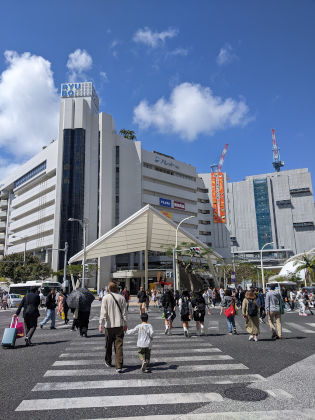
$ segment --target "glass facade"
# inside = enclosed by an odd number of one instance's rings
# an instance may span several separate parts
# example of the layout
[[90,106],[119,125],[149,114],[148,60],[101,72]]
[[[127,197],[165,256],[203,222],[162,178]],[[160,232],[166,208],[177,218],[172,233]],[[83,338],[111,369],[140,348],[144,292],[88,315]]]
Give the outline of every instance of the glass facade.
[[[262,179],[257,179],[253,181],[255,203],[256,215],[257,229],[259,249],[262,249],[263,245],[274,240],[272,238],[272,233],[270,211],[267,180],[266,178]],[[264,249],[272,249],[273,247],[271,244]]]
[[46,160],[39,165],[31,170],[21,177],[14,182],[14,188],[16,188],[26,182],[30,179],[34,177],[38,174],[46,169]]
[[[65,241],[69,243],[69,248],[68,257],[72,256],[81,250],[83,245],[83,232],[80,223],[75,221],[69,223],[68,219],[71,218],[82,220],[84,216],[84,184],[85,178],[84,174],[85,168],[85,130],[81,128],[77,129],[64,129],[64,140],[62,176],[60,231],[60,235],[59,248],[64,248]],[[64,266],[62,257],[60,260],[60,268]]]

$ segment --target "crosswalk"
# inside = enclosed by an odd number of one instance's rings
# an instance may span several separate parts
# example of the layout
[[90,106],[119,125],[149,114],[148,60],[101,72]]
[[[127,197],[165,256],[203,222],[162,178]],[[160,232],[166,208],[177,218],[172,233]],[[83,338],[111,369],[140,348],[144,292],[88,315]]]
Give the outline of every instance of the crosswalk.
[[[135,336],[126,336],[124,340],[124,359],[125,365],[123,374],[117,374],[114,368],[106,368],[104,362],[104,336],[94,336],[86,340],[75,337],[70,341],[43,375],[42,379],[33,388],[28,396],[16,408],[16,413],[28,413],[37,418],[45,418],[45,413],[54,412],[58,415],[61,410],[66,410],[72,418],[89,418],[89,411],[93,409],[93,415],[100,418],[133,419],[141,417],[150,419],[171,418],[176,413],[186,413],[213,402],[218,409],[228,401],[223,391],[229,386],[245,386],[266,381],[264,377],[251,371],[245,364],[241,363],[222,349],[212,345],[206,337],[194,335],[189,339],[184,338],[181,330],[175,328],[173,336],[166,336],[163,330],[156,330],[152,352],[151,365],[152,371],[149,375],[141,372],[137,351]],[[304,332],[315,333],[315,323],[300,324],[285,321],[283,330],[287,334]],[[226,327],[221,320],[213,320],[207,316],[207,331],[210,335],[226,331]],[[293,397],[284,390],[267,390],[269,398],[288,399]],[[271,333],[267,323],[261,325],[262,333]],[[240,332],[245,331],[242,321],[238,319],[237,326]],[[96,323],[98,316],[93,316],[90,321]],[[155,415],[160,408],[163,415]],[[57,327],[63,327],[62,322],[58,323]],[[82,410],[86,410],[84,415]]]

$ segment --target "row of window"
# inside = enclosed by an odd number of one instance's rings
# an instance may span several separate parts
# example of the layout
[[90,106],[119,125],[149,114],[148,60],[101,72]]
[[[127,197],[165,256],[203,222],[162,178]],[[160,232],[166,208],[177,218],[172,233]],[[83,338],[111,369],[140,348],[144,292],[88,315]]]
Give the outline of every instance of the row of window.
[[199,235],[203,235],[210,236],[211,234],[211,232],[209,231],[199,231]]
[[197,190],[198,192],[207,193],[209,192],[209,190],[204,188],[199,188],[198,186]]
[[198,213],[205,214],[210,214],[210,210],[208,210],[198,209]]
[[199,224],[209,225],[212,223],[208,220],[199,220]]
[[203,203],[210,203],[209,199],[202,199],[198,198],[198,202]]
[[176,172],[150,164],[146,163],[143,163],[143,166],[149,169],[151,169],[174,176],[184,179],[190,180],[191,181],[196,182],[196,179],[193,177]]
[[39,165],[31,170],[21,177],[14,182],[14,188],[16,188],[26,182],[30,179],[34,177],[39,173],[45,170],[46,168],[46,160]]

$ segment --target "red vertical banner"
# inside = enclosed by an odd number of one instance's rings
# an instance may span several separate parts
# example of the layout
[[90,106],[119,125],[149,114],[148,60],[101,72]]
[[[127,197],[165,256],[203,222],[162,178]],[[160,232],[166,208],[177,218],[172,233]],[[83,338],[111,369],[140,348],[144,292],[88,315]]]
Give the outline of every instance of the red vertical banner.
[[225,201],[224,192],[224,180],[222,172],[212,172],[211,175],[212,195],[213,217],[213,223],[226,223]]

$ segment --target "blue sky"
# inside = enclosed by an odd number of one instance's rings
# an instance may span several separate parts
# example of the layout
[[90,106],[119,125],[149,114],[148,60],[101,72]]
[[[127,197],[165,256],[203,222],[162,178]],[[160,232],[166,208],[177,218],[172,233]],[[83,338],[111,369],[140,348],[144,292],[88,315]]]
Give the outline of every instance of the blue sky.
[[314,109],[315,25],[315,2],[310,0],[244,1],[213,0],[197,1],[178,0],[164,1],[77,0],[45,2],[44,1],[2,1],[0,35],[0,178],[26,160],[57,135],[60,83],[70,80],[92,80],[100,98],[100,110],[113,115],[118,132],[121,128],[133,129],[146,150],[157,150],[194,165],[199,172],[209,172],[211,164],[218,160],[225,143],[230,144],[223,167],[232,181],[240,180],[249,175],[273,171],[271,128],[275,129],[281,157],[285,162],[285,169],[308,167],[315,183]]

